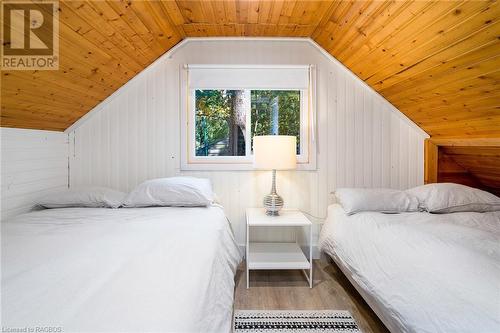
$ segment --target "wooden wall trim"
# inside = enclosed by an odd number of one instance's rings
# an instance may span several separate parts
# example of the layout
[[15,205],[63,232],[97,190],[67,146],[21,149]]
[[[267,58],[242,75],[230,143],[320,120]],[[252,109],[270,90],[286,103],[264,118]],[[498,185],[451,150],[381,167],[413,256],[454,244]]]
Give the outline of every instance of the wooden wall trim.
[[500,194],[500,138],[472,138],[468,139],[460,138],[438,138],[426,139],[424,146],[424,180],[425,184],[437,182],[453,182],[478,188],[488,191],[497,195]]
[[438,146],[434,143],[433,143],[432,139],[426,139],[424,145],[424,183],[427,184],[432,183],[436,183],[438,176]]
[[434,145],[439,146],[460,146],[464,147],[469,146],[480,146],[485,147],[487,146],[500,147],[500,137],[498,138],[468,138],[470,139],[464,138],[431,138],[429,139]]

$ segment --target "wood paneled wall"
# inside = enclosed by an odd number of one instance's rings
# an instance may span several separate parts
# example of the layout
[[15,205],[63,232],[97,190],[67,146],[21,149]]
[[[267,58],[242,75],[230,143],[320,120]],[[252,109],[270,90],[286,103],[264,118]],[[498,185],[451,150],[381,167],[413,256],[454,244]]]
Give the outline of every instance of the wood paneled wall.
[[425,183],[444,182],[454,182],[482,189],[500,196],[500,139],[492,138],[463,140],[465,139],[435,139],[431,138],[426,140],[425,145]]
[[443,149],[440,149],[438,155],[439,155],[438,162],[439,167],[437,171],[437,178],[436,182],[442,183],[445,182],[449,182],[461,184],[477,188],[488,190],[490,189],[483,184],[468,170],[457,163],[454,158],[445,153]]
[[65,133],[46,131],[2,128],[0,131],[1,143],[1,220],[28,211],[34,206],[34,201],[48,191],[68,188],[68,137]]
[[[455,182],[483,189],[500,196],[500,146],[483,147],[473,146],[468,147],[452,146],[444,146],[440,147],[440,153],[438,179],[439,182]],[[455,169],[452,165],[455,164]]]
[[[342,186],[409,188],[423,183],[423,142],[425,134],[403,116],[386,101],[341,65],[329,58],[309,41],[258,41],[238,40],[234,41],[192,40],[184,44],[172,54],[165,55],[97,108],[91,116],[70,132],[71,154],[71,186],[85,184],[104,185],[128,191],[145,179],[185,174],[207,177],[211,179],[232,223],[238,242],[243,245],[245,225],[244,213],[245,207],[260,206],[263,195],[269,191],[271,173],[239,171],[181,172],[180,165],[179,72],[181,65],[188,63],[201,64],[312,64],[317,66],[317,120],[318,124],[317,145],[317,171],[278,172],[278,189],[288,207],[297,207],[317,217],[325,217],[327,205],[333,201],[332,191]],[[255,236],[264,239],[287,239],[291,234],[279,233],[262,233]]]

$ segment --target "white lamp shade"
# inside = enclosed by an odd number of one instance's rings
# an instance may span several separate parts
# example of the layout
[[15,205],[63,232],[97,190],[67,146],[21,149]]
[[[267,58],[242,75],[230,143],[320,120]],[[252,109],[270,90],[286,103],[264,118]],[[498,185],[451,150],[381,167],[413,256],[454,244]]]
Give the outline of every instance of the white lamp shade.
[[272,135],[268,135],[266,136],[256,136],[253,138],[254,168],[266,170],[287,170],[296,168],[296,136]]

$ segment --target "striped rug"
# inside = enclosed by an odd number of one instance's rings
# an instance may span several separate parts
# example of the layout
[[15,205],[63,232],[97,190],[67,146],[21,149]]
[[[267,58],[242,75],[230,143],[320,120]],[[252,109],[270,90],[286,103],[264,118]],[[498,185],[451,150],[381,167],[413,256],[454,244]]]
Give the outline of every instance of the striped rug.
[[234,319],[234,333],[272,333],[276,332],[285,333],[334,333],[361,332],[353,318],[348,311],[327,310],[270,310],[266,311],[258,310],[235,310]]

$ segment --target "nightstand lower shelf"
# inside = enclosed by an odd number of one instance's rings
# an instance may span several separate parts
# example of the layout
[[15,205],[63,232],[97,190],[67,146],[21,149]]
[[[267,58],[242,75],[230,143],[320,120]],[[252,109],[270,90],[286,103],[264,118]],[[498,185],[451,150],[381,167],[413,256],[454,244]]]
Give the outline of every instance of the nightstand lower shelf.
[[[281,210],[279,215],[275,216],[268,216],[263,208],[246,208],[246,286],[249,289],[250,283],[250,271],[255,270],[301,270],[304,274],[311,289],[313,286],[312,273],[313,269],[312,254],[312,224],[303,213],[295,209],[285,209]],[[250,241],[250,234],[251,228],[295,228],[293,237],[287,237],[285,242],[274,241],[268,242],[254,241]]]
[[248,269],[256,270],[263,269],[309,269],[311,265],[297,243],[260,243],[250,242],[248,257],[247,261]]

